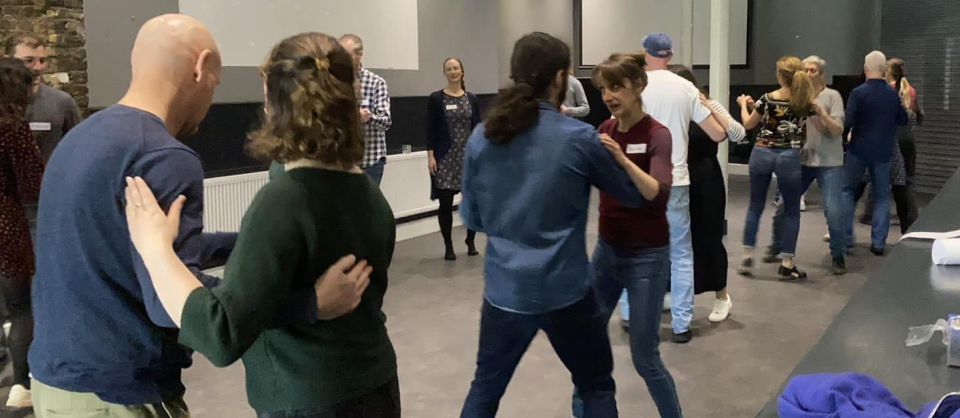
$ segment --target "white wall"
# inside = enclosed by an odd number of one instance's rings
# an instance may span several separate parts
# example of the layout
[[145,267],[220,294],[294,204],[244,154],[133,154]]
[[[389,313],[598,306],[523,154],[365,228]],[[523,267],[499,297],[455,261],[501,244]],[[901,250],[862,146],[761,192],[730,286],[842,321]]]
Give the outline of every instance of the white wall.
[[538,31],[544,32],[554,36],[564,41],[572,48],[573,44],[573,2],[569,0],[498,0],[500,28],[499,33],[499,80],[501,87],[509,84],[510,60],[514,43],[521,37],[529,32]]

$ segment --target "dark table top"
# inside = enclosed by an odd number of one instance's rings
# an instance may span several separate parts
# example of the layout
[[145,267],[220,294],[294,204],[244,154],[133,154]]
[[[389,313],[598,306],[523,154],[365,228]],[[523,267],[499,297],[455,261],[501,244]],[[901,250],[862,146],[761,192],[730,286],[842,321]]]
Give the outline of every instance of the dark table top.
[[[936,266],[931,262],[931,241],[908,240],[894,246],[884,259],[877,259],[880,265],[868,278],[863,286],[850,300],[828,329],[822,338],[794,369],[790,376],[818,373],[858,372],[872,376],[884,384],[910,409],[916,411],[924,404],[937,400],[945,394],[960,390],[960,368],[947,368],[946,363],[946,347],[940,341],[939,333],[927,344],[907,348],[905,344],[908,327],[935,323],[938,318],[946,319],[949,314],[960,314],[960,266]],[[960,171],[958,171],[924,210],[910,231],[944,232],[960,228]],[[777,417],[777,398],[782,391],[782,387],[756,417]]]

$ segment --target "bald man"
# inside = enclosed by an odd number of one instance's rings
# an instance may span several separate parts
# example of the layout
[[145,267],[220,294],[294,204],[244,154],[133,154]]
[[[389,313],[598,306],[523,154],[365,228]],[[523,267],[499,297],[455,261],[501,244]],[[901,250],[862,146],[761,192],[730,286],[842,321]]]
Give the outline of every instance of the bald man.
[[221,73],[221,59],[213,37],[197,20],[181,15],[163,15],[143,24],[132,50],[132,82],[120,103],[98,112],[69,132],[53,153],[43,179],[38,226],[38,269],[34,283],[35,337],[29,357],[34,382],[32,389],[37,417],[189,417],[182,398],[181,369],[191,365],[189,353],[177,344],[177,330],[161,305],[144,266],[130,242],[123,210],[124,176],[143,176],[166,208],[179,194],[188,197],[175,246],[178,255],[207,287],[217,284],[217,279],[199,272],[203,268],[221,263],[233,248],[236,234],[203,234],[203,173],[198,155],[174,138],[195,132],[209,107]]

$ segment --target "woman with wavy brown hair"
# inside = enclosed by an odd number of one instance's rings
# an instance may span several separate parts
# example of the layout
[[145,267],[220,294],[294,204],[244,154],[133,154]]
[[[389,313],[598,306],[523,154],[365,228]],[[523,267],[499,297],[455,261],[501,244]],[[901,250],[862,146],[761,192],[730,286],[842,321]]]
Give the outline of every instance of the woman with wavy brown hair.
[[[248,400],[261,418],[295,417],[400,417],[400,405],[395,352],[387,334],[382,306],[395,239],[395,222],[390,207],[376,185],[357,167],[364,150],[356,97],[353,90],[355,74],[349,55],[334,38],[318,33],[304,33],[285,39],[275,46],[261,69],[265,90],[265,112],[261,128],[251,134],[250,152],[283,163],[285,170],[260,190],[246,213],[235,248],[227,264],[223,283],[214,290],[203,289],[171,251],[182,198],[165,214],[142,179],[127,179],[127,217],[133,242],[145,262],[164,308],[181,328],[179,343],[203,353],[220,368],[242,357],[246,369]],[[322,318],[312,323],[279,325],[287,295],[310,288],[321,273],[337,260],[353,255],[366,261],[370,284],[352,312],[336,318]],[[354,286],[363,287],[368,284],[360,279]]]
[[31,281],[34,271],[34,256],[24,202],[35,202],[38,198],[43,168],[38,147],[24,118],[32,87],[34,76],[21,61],[13,58],[0,58],[0,292],[3,296],[7,316],[11,323],[9,347],[13,365],[13,386],[6,405],[12,407],[27,407],[31,405],[29,388],[30,384],[27,354],[33,335],[33,317],[31,311]]

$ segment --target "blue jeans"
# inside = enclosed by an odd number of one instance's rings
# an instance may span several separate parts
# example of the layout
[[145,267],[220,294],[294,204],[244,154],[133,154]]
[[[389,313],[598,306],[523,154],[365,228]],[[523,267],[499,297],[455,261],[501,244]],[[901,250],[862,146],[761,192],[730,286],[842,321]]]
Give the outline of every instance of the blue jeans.
[[[667,217],[669,226],[670,242],[671,281],[670,279],[672,329],[675,335],[689,331],[693,316],[694,288],[693,255],[690,217],[689,186],[673,186],[667,206]],[[623,292],[620,300],[621,318],[630,318],[630,305],[627,293]]]
[[671,193],[667,206],[667,219],[669,224],[670,244],[670,280],[672,328],[673,332],[677,334],[689,331],[693,316],[694,288],[693,254],[690,216],[689,186],[675,186],[671,188]]
[[364,172],[379,186],[382,182],[384,172],[384,168],[386,163],[386,158],[384,157],[379,160],[375,163],[367,167],[363,168]]
[[[801,195],[805,193],[814,180],[818,182],[821,192],[824,212],[829,232],[831,237],[842,237],[845,232],[843,221],[844,206],[843,201],[843,191],[844,179],[842,166],[832,167],[812,167],[802,166],[801,171]],[[773,219],[771,253],[780,253],[782,246],[784,221],[785,217],[785,210],[783,205],[779,206]],[[832,258],[843,258],[845,254],[845,248],[841,239],[831,239],[829,246]]]
[[[670,252],[668,247],[630,251],[616,248],[599,240],[593,256],[593,265],[595,272],[594,290],[608,321],[616,306],[621,293],[625,290],[634,309],[630,313],[629,333],[631,354],[635,369],[644,380],[651,396],[657,406],[660,416],[664,418],[681,418],[682,414],[674,380],[661,360],[659,349],[659,326],[662,314],[663,298],[670,283]],[[574,416],[580,418],[582,414],[580,400],[575,393],[573,405]]]
[[754,147],[749,162],[750,190],[750,200],[745,223],[743,239],[743,246],[749,248],[755,248],[760,220],[767,202],[767,195],[773,174],[776,174],[778,187],[783,198],[784,213],[782,231],[783,236],[780,257],[795,257],[800,220],[799,202],[802,194],[800,156],[799,149],[773,149],[762,147]]
[[871,244],[875,249],[883,250],[886,245],[886,239],[889,234],[891,185],[890,178],[891,162],[865,162],[849,152],[845,155],[844,168],[844,174],[845,182],[843,191],[845,208],[843,221],[846,232],[844,236],[846,240],[844,244],[850,246],[854,245],[853,227],[854,213],[856,205],[855,197],[857,189],[863,177],[864,171],[869,170],[873,184],[871,188],[874,202],[874,208],[871,229]]
[[573,382],[583,400],[584,418],[616,418],[618,414],[615,397],[615,383],[612,376],[613,362],[607,327],[608,315],[604,314],[594,294],[590,292],[584,298],[570,306],[548,313],[536,315],[513,313],[495,307],[485,300],[482,308],[476,373],[461,413],[461,418],[495,418],[502,397],[520,360],[538,331],[543,330],[561,361],[571,373]]

